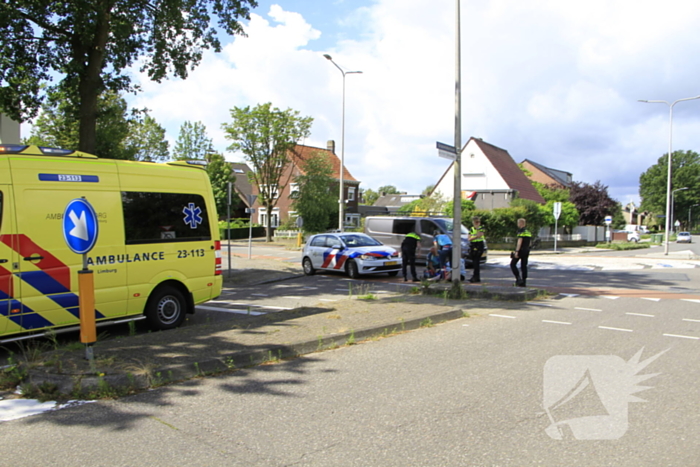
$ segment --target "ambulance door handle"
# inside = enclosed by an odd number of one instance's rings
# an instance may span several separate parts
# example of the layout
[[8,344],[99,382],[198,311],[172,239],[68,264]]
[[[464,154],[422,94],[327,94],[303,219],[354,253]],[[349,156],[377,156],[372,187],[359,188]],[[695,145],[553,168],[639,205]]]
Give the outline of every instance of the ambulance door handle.
[[9,261],[6,259],[0,259],[0,264],[6,263]]
[[24,257],[23,260],[26,261],[37,261],[42,260],[45,258],[42,256],[32,256],[28,257]]

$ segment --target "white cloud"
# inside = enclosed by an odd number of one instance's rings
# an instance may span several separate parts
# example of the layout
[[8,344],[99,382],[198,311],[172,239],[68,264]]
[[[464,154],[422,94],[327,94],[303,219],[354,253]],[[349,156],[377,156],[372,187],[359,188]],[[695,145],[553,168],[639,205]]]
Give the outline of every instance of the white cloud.
[[[636,103],[637,99],[674,99],[700,94],[695,51],[700,40],[695,26],[700,18],[700,4],[678,1],[665,2],[592,0],[584,3],[553,0],[485,0],[462,3],[462,74],[463,144],[473,135],[508,150],[517,162],[526,158],[573,173],[575,179],[592,183],[599,179],[623,202],[635,196],[639,175],[668,149],[668,107]],[[290,107],[315,119],[309,144],[325,146],[327,139],[335,139],[340,150],[342,74],[321,56],[328,52],[344,70],[361,70],[363,75],[346,75],[345,166],[367,189],[390,183],[414,193],[437,181],[448,163],[436,156],[435,141],[452,143],[454,127],[454,2],[439,2],[428,5],[420,0],[381,0],[335,19],[335,31],[319,31],[289,3],[284,7],[273,5],[266,11],[256,10],[246,28],[248,38],[237,37],[219,54],[207,53],[203,62],[186,81],[173,80],[158,84],[143,81],[144,92],[133,104],[151,108],[156,119],[167,127],[172,139],[184,120],[203,121],[220,150],[228,145],[219,127],[229,120],[229,108],[268,102],[282,108]],[[679,104],[674,121],[674,148],[700,150],[700,134],[695,130],[700,116],[700,101]],[[330,33],[339,38],[329,50],[317,50],[318,41]],[[328,14],[333,14],[334,4],[327,4]]]

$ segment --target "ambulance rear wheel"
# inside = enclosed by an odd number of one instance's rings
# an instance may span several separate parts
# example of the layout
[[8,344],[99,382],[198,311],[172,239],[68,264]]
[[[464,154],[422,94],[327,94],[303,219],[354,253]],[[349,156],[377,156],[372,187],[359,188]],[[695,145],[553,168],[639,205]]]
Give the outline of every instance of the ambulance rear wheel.
[[165,330],[172,329],[180,325],[185,319],[187,303],[184,296],[177,288],[170,286],[163,286],[154,291],[147,304],[146,315],[151,327],[157,330]]

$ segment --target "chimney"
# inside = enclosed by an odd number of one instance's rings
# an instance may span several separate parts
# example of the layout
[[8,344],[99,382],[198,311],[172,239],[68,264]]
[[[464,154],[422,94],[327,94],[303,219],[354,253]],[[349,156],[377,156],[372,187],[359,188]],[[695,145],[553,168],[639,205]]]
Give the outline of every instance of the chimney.
[[333,140],[328,140],[327,143],[327,149],[333,153],[334,155],[335,153],[335,141]]

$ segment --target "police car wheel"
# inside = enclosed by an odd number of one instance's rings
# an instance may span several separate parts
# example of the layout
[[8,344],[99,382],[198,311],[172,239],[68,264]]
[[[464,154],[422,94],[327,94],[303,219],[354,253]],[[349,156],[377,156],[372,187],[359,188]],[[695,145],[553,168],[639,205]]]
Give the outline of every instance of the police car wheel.
[[180,291],[173,287],[165,286],[154,291],[150,298],[147,307],[146,313],[150,326],[158,330],[165,330],[174,328],[180,325],[185,318],[186,306],[186,302],[185,298]]
[[346,272],[350,278],[355,279],[359,278],[360,274],[359,273],[358,267],[355,261],[351,260],[349,260],[346,264]]
[[308,276],[314,275],[315,274],[315,270],[311,261],[309,257],[305,257],[303,261],[303,266],[304,274]]

